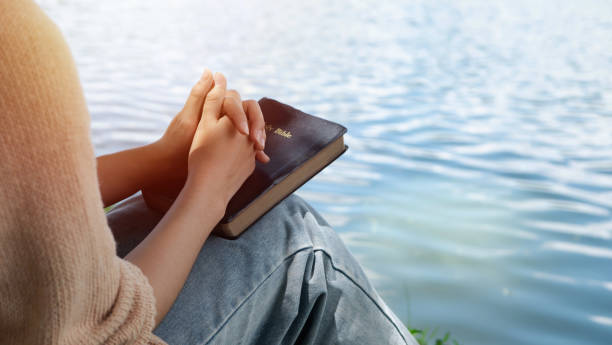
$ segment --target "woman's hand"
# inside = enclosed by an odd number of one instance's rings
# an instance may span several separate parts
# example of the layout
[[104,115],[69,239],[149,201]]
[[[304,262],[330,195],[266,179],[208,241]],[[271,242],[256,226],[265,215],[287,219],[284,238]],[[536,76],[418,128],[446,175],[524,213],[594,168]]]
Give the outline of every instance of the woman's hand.
[[[213,88],[206,97],[200,122],[197,128],[189,151],[188,166],[188,178],[185,184],[186,188],[218,196],[225,208],[225,206],[255,168],[255,158],[262,147],[261,142],[252,142],[249,137],[238,131],[232,121],[247,121],[247,116],[236,91],[226,91],[226,81],[222,73],[216,73],[214,78],[215,84]],[[265,156],[266,161],[270,159]]]
[[245,123],[248,120],[248,127],[250,130],[248,134],[254,143],[257,150],[256,155],[257,160],[263,163],[267,163],[270,159],[263,150],[265,146],[266,135],[263,114],[259,105],[255,100],[248,100],[242,101],[239,93],[235,90],[228,90],[227,89],[223,109],[224,115],[228,115],[234,123],[239,122]]
[[[159,165],[161,179],[152,185],[146,186],[142,190],[143,196],[150,207],[162,213],[167,211],[185,183],[188,169],[188,155],[196,130],[201,119],[204,101],[211,89],[215,84],[212,73],[207,69],[192,89],[183,109],[177,114],[168,127],[161,139],[152,144],[164,163]],[[266,139],[264,118],[258,103],[253,100],[242,101],[239,94],[236,90],[226,90],[224,98],[224,109],[222,106],[222,115],[226,115],[240,132],[246,135],[255,143],[257,160],[266,164],[270,159],[263,151]]]
[[156,304],[155,325],[159,324],[173,304],[189,273],[203,244],[222,217],[230,199],[253,171],[259,146],[251,140],[249,135],[240,132],[236,127],[235,119],[248,118],[235,95],[227,95],[225,77],[218,72],[214,77],[214,87],[207,93],[203,107],[203,111],[187,153],[188,161],[187,181],[174,202],[150,234],[134,249],[125,258],[138,266],[145,275],[153,288]]
[[213,75],[207,68],[203,73],[201,77],[193,87],[183,108],[173,119],[160,139],[153,144],[157,149],[159,156],[166,162],[163,166],[159,167],[163,172],[159,175],[163,177],[161,183],[180,181],[184,181],[187,175],[187,161],[189,149],[199,121],[205,97],[213,86]]
[[[172,120],[162,137],[152,145],[157,147],[159,154],[166,162],[165,167],[159,167],[167,171],[160,175],[165,177],[163,182],[170,180],[180,180],[184,182],[187,174],[187,166],[188,154],[197,126],[200,121],[205,98],[214,85],[212,73],[206,68],[199,81],[194,85],[182,110]],[[239,131],[244,134],[249,136],[256,144],[258,150],[257,157],[261,162],[266,163],[270,159],[263,151],[265,144],[265,124],[262,112],[257,102],[253,100],[241,101],[239,93],[235,90],[227,90],[227,96],[237,101],[240,109],[236,109],[235,104],[231,104],[232,111],[227,114]]]

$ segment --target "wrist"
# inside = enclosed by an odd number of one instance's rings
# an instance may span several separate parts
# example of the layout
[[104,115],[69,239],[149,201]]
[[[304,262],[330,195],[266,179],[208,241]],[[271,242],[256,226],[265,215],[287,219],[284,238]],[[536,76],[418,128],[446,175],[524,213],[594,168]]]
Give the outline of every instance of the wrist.
[[174,153],[169,150],[167,145],[160,138],[158,140],[144,147],[149,151],[152,158],[154,169],[153,174],[155,175],[154,180],[157,182],[166,182],[173,179],[184,178],[186,173],[183,168],[187,162],[180,162]]
[[188,176],[188,177],[180,193],[181,194],[180,198],[187,200],[192,204],[201,205],[202,209],[206,209],[208,215],[213,216],[218,222],[223,217],[229,200],[219,189],[219,184],[214,182],[212,178],[200,176],[197,180]]
[[165,165],[165,161],[162,155],[161,147],[155,143],[151,143],[146,145],[139,148],[139,154],[142,164],[146,167],[148,177],[147,175],[146,183],[143,187],[153,184],[157,183],[161,178],[163,174],[162,170]]
[[161,138],[145,146],[152,154],[155,158],[156,163],[160,163],[165,166],[169,164],[171,160],[171,156],[170,152],[166,148],[166,144],[165,146]]

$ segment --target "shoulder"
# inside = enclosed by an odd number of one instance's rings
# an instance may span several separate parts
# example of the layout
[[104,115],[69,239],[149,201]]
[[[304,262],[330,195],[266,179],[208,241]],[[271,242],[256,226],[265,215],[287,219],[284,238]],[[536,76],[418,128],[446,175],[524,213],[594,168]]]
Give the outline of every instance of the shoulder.
[[21,109],[21,116],[33,116],[41,114],[30,114],[29,110],[24,110],[24,106],[33,107],[41,104],[41,109],[45,109],[44,104],[53,104],[61,107],[64,112],[74,111],[74,105],[78,103],[79,111],[87,112],[74,62],[70,50],[59,29],[37,4],[30,0],[0,0],[0,62],[2,66],[0,70],[0,113],[11,113],[6,109]]
[[0,41],[5,47],[8,43],[11,48],[16,48],[12,45],[15,43],[27,44],[29,42],[40,40],[62,40],[62,36],[57,27],[37,4],[30,0],[0,0]]
[[65,61],[70,62],[72,58],[70,51],[58,27],[44,12],[37,4],[30,0],[0,0],[0,59],[4,65],[16,70],[23,66],[25,71],[31,71],[35,65],[44,70],[45,66],[62,67]]

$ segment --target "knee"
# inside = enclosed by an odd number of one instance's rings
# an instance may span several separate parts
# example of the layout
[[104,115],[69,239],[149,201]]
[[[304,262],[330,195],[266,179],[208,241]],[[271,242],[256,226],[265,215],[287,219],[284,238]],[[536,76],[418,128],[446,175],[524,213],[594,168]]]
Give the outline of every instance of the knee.
[[244,233],[240,236],[239,240],[246,242],[266,243],[266,246],[270,246],[276,248],[285,248],[287,253],[291,253],[297,248],[316,248],[329,241],[337,242],[339,239],[326,221],[313,207],[300,197],[294,194],[286,198],[274,207],[257,221]]
[[320,226],[330,227],[329,226],[328,222],[307,202],[302,198],[296,194],[292,194],[289,196],[276,206],[280,212],[282,212],[287,215],[295,216],[299,216],[300,219],[304,219],[306,217],[310,214],[315,219],[317,224]]
[[[285,238],[292,242],[308,243],[312,250],[321,250],[332,256],[346,256],[346,251],[345,246],[336,232],[316,209],[298,195],[292,194],[281,202],[270,212],[265,217],[262,223],[273,228],[265,230],[275,233],[277,237],[276,241],[284,241],[280,238]],[[284,236],[278,236],[281,232]]]

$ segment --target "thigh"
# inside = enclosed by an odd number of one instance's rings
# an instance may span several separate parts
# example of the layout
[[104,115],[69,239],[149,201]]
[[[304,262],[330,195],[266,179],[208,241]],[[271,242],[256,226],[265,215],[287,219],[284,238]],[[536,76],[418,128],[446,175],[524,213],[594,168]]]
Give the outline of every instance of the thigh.
[[[229,240],[211,235],[202,248],[186,282],[173,306],[153,333],[172,344],[417,344],[406,329],[378,295],[354,258],[324,219],[309,205],[297,196],[290,196],[261,218],[236,240]],[[120,204],[106,216],[117,241],[118,255],[124,256],[142,240],[163,216],[148,209],[141,196],[135,196]]]
[[108,224],[114,236],[117,248],[117,255],[123,258],[147,236],[157,224],[163,215],[149,209],[146,205],[141,195],[137,194],[119,203],[106,215]]
[[236,240],[228,240],[213,235],[206,241],[182,290],[170,311],[154,332],[169,343],[192,344],[370,344],[376,343],[395,344],[412,344],[413,339],[372,287],[362,270],[335,233],[318,213],[299,197],[290,196],[261,218]]

